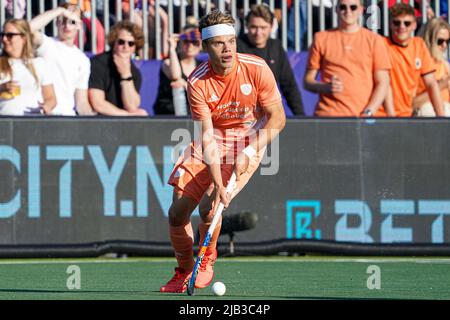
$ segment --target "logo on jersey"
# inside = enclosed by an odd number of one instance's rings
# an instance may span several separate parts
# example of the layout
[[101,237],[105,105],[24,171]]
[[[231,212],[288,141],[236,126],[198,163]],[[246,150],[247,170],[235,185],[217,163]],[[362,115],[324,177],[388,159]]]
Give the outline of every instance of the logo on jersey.
[[245,95],[249,95],[252,91],[252,86],[249,84],[244,84],[240,86],[241,92]]
[[422,65],[421,59],[418,57],[416,57],[415,61],[415,65],[416,69],[420,69]]
[[182,168],[178,168],[174,176],[174,178],[178,178],[182,177],[185,173],[185,170]]
[[219,100],[219,99],[215,93],[212,93],[212,94],[209,100],[207,101],[210,102],[215,102]]

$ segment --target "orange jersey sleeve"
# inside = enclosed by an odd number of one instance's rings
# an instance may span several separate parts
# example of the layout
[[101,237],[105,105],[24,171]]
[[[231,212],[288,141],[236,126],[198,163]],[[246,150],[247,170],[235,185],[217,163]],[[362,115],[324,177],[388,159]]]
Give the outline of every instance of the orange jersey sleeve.
[[281,98],[275,78],[269,66],[265,62],[261,69],[258,89],[258,103],[262,108],[276,104],[281,102]]
[[309,55],[308,60],[307,69],[316,70],[320,70],[321,68],[321,49],[320,49],[322,41],[323,34],[317,32],[314,36],[314,40],[309,51]]
[[[192,118],[194,121],[198,121],[206,119],[211,117],[211,111],[208,105],[205,93],[201,86],[197,85],[197,86],[192,85],[197,81],[193,82],[192,79],[187,83],[188,102],[190,107]],[[197,79],[196,77],[208,72],[209,71],[207,61],[199,65],[192,73],[192,78]]]
[[418,50],[422,61],[421,70],[421,76],[425,75],[432,72],[436,71],[436,66],[432,57],[423,39],[421,38],[416,38],[417,40],[419,49]]

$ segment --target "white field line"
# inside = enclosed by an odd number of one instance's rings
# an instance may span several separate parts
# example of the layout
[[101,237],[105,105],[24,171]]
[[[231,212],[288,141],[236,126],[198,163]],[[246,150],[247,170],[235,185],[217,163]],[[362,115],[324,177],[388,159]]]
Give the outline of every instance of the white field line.
[[[409,257],[375,258],[304,258],[306,259],[298,258],[259,258],[219,258],[218,262],[223,263],[263,262],[298,263],[407,263],[430,264],[450,264],[450,258],[431,258]],[[168,262],[175,262],[175,258],[139,258],[105,259],[61,259],[35,260],[31,259],[27,260],[0,260],[0,265],[16,265],[49,264],[103,264],[126,263],[137,263]]]

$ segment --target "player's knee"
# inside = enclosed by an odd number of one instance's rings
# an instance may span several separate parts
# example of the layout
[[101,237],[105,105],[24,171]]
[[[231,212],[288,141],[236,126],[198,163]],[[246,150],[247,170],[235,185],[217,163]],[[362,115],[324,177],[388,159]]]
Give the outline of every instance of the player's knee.
[[204,207],[199,209],[200,216],[204,223],[205,222],[209,222],[213,219],[214,213],[211,207],[212,206],[206,206]]
[[172,226],[181,226],[185,225],[189,223],[190,217],[192,210],[190,207],[182,204],[177,201],[175,201],[171,206],[169,209],[168,213],[169,219],[169,224]]

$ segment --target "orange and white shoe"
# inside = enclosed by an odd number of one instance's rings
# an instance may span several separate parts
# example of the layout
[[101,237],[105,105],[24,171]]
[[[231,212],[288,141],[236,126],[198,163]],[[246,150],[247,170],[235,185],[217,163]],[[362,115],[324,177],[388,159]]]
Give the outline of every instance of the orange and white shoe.
[[191,276],[191,272],[188,272],[181,268],[177,267],[176,269],[175,267],[175,275],[168,281],[166,285],[165,285],[160,288],[160,292],[169,293],[182,293],[186,292],[188,286],[189,280]]
[[214,266],[215,262],[217,259],[217,250],[215,249],[210,250],[208,249],[205,253],[205,255],[200,266],[199,265],[199,269],[195,283],[195,287],[198,288],[204,288],[208,286],[211,282],[214,276]]

